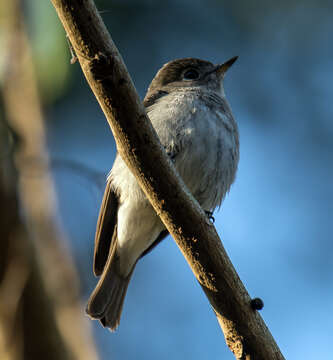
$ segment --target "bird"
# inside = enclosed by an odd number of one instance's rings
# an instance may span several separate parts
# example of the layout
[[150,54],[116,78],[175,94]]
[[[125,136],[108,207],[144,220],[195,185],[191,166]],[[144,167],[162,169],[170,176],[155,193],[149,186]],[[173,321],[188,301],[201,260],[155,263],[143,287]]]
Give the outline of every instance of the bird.
[[[183,58],[168,62],[157,72],[150,85],[143,102],[148,116],[167,154],[187,187],[202,208],[211,219],[214,210],[219,207],[235,179],[239,160],[239,134],[237,124],[232,114],[231,108],[225,96],[223,82],[226,72],[239,57],[234,57],[224,63],[216,65],[208,61],[195,58]],[[93,271],[99,280],[87,303],[86,312],[93,319],[99,320],[103,326],[115,332],[119,324],[126,292],[137,261],[147,254],[168,235],[168,232],[141,189],[135,178],[118,153],[108,177],[96,227]]]

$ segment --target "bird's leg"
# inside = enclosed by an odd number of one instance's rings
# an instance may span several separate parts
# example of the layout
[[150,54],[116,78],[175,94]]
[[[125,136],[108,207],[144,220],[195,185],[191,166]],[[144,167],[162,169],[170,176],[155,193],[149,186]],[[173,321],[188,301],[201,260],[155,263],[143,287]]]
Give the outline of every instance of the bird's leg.
[[168,150],[166,147],[164,147],[168,156],[173,163],[175,162],[175,160],[177,153],[169,151]]
[[209,220],[213,223],[215,223],[215,219],[213,215],[213,212],[209,211],[205,211],[206,214]]

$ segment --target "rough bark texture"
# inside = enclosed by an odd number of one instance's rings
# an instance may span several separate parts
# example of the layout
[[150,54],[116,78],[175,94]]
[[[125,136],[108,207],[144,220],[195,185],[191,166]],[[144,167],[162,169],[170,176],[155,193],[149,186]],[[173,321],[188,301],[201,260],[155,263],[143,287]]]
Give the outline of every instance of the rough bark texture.
[[162,148],[143,107],[120,55],[105,27],[92,0],[51,0],[75,50],[85,76],[97,99],[112,129],[117,145],[118,151],[136,177],[146,195],[172,235],[206,294],[217,316],[229,347],[237,359],[253,359],[257,360],[284,359],[270,333],[259,314],[251,308],[249,296],[233,267],[214,228],[198,204],[188,192]]

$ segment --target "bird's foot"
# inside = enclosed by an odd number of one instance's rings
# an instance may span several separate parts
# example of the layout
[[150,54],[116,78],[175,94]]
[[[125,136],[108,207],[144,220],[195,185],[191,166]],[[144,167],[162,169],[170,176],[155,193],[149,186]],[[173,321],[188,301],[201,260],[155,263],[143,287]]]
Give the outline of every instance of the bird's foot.
[[213,215],[213,212],[209,211],[205,211],[206,214],[209,220],[213,223],[215,223],[215,219]]

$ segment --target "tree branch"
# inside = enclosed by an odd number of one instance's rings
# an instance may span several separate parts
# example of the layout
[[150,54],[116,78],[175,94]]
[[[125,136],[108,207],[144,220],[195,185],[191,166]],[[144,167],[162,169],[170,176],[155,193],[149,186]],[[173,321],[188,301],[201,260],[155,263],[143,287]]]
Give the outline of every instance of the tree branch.
[[93,0],[51,0],[66,31],[75,51],[85,76],[101,107],[113,132],[119,153],[133,173],[157,213],[173,237],[185,257],[197,279],[205,292],[215,312],[229,347],[237,359],[253,359],[257,360],[284,359],[270,333],[259,314],[249,306],[251,299],[234,269],[223,247],[214,227],[207,218],[199,205],[186,188],[164,151],[148,118],[121,57],[96,9]]

